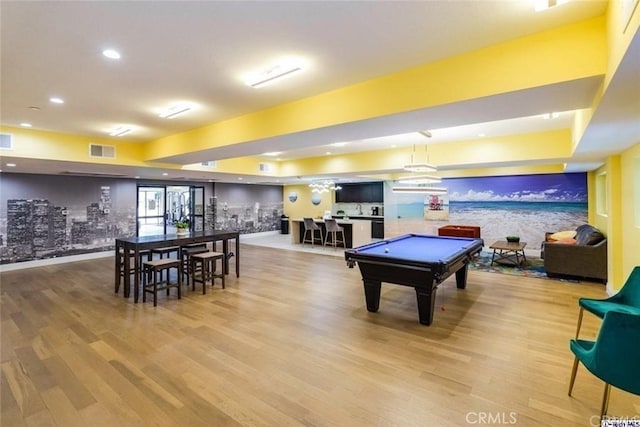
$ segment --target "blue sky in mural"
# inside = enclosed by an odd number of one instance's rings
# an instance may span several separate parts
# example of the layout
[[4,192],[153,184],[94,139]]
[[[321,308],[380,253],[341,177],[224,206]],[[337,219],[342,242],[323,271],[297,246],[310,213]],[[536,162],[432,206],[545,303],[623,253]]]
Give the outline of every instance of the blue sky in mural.
[[462,178],[443,179],[443,186],[448,188],[450,202],[471,202],[475,201],[490,202],[553,202],[576,203],[587,203],[587,180],[586,173],[571,173],[567,174],[556,174]]

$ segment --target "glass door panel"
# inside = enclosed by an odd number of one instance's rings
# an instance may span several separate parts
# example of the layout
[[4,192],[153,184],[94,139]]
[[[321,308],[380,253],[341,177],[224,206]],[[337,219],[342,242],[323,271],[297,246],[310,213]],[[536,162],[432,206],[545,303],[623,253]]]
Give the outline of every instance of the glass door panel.
[[190,219],[190,223],[193,224],[192,229],[195,231],[204,231],[204,215],[205,211],[204,204],[204,187],[191,187],[190,192],[190,198],[192,205],[192,214]]
[[140,236],[165,234],[164,228],[165,208],[165,191],[164,187],[148,187],[140,186],[138,189],[137,214],[138,218],[137,227],[137,235]]

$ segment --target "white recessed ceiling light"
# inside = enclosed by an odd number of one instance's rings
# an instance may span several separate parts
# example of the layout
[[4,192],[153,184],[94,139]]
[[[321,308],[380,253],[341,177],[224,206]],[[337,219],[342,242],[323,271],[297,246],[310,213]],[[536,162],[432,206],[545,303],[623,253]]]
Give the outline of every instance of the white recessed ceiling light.
[[280,152],[266,152],[262,154],[265,156],[277,156],[282,153]]
[[170,175],[166,172],[163,172],[162,175],[163,176],[167,176]]
[[121,56],[119,52],[113,49],[104,49],[102,53],[104,56],[110,59],[119,59],[122,57]]
[[20,123],[20,126],[29,128],[33,126],[32,125],[31,123],[23,122],[24,123]]
[[242,177],[238,177],[238,180],[243,180],[243,178]]
[[558,118],[560,114],[557,112],[553,112],[551,113],[547,113],[542,115],[542,118],[545,119],[552,119]]
[[159,117],[163,118],[170,119],[187,112],[193,108],[189,105],[183,104],[176,104],[166,109],[159,114]]
[[16,164],[14,163],[6,163],[6,166],[9,167],[16,167]]
[[64,100],[58,97],[51,97],[50,100],[50,102],[58,104],[64,104]]
[[338,142],[330,144],[331,146],[338,147],[342,147],[348,144],[346,143],[348,142]]

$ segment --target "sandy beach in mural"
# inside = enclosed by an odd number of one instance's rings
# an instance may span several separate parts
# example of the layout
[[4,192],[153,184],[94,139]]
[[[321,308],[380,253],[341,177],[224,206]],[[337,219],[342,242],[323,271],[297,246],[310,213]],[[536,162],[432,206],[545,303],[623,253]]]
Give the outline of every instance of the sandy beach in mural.
[[[401,210],[405,215],[395,219],[385,219],[385,236],[390,237],[410,233],[437,234],[439,227],[449,224],[481,226],[481,236],[484,240],[487,247],[497,240],[504,240],[507,235],[515,235],[520,236],[522,242],[527,242],[526,253],[539,256],[539,251],[547,231],[552,232],[575,229],[579,225],[587,223],[587,209],[586,204],[576,203],[556,203],[474,202],[451,202],[449,206],[449,220],[427,220],[423,217],[416,218],[424,208],[424,204],[419,203],[403,206]],[[410,211],[416,211],[413,216]]]
[[486,247],[499,240],[505,240],[506,236],[516,235],[527,244],[525,250],[528,256],[540,256],[540,250],[546,232],[572,230],[588,221],[587,189],[586,174],[582,173],[459,178],[444,179],[442,186],[448,189],[446,194],[439,196],[421,194],[397,196],[388,184],[385,193],[385,236],[389,237],[410,233],[438,234],[438,227],[449,224],[479,226]]

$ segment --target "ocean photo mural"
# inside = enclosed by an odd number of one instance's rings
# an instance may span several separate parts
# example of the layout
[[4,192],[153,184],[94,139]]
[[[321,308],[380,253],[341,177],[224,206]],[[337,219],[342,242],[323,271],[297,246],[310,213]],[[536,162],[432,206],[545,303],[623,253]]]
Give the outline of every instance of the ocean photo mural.
[[539,250],[547,230],[551,232],[574,229],[578,226],[587,222],[587,173],[560,174],[528,175],[444,179],[439,186],[447,188],[449,218],[445,220],[424,220],[425,204],[429,203],[429,195],[422,194],[400,195],[392,192],[392,182],[385,186],[385,236],[389,237],[412,232],[416,233],[437,234],[437,228],[447,224],[470,225],[480,226],[482,237],[485,241],[485,247],[497,240],[503,240],[508,235],[519,235],[522,242],[527,242],[528,252]]

